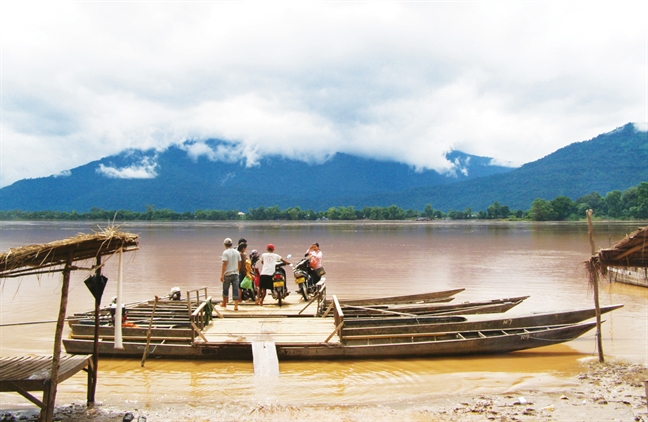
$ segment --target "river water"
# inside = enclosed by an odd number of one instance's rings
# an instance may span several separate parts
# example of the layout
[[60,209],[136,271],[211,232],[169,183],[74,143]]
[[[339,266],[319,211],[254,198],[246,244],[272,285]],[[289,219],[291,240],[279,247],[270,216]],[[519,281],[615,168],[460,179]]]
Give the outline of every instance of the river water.
[[[312,242],[319,242],[324,255],[328,292],[341,298],[389,296],[459,288],[466,288],[454,301],[471,301],[530,295],[528,299],[506,315],[593,307],[593,296],[583,264],[591,252],[585,223],[439,222],[344,223],[340,222],[282,223],[126,223],[121,230],[140,234],[140,250],[124,256],[124,302],[148,300],[177,286],[184,291],[208,286],[212,295],[218,297],[220,256],[224,237],[248,239],[249,251],[274,243],[278,254],[300,256]],[[143,369],[137,359],[100,359],[97,400],[107,405],[128,402],[139,408],[211,405],[222,409],[224,419],[238,414],[234,408],[280,405],[289,406],[311,405],[346,406],[373,404],[397,406],[445,395],[515,392],[517,388],[558,388],[566,382],[564,376],[580,372],[579,361],[596,355],[594,331],[570,343],[503,355],[477,357],[280,363],[280,376],[272,379],[255,377],[252,362],[229,362],[150,360]],[[0,355],[51,354],[54,324],[10,325],[23,322],[54,320],[58,314],[61,274],[3,280],[0,295]],[[624,307],[604,316],[603,345],[606,356],[644,364],[648,363],[648,289],[617,283],[602,283],[601,305],[624,303]],[[97,223],[41,222],[0,222],[0,249],[44,243],[98,230]],[[609,247],[640,226],[636,223],[604,223],[595,223],[596,248]],[[88,274],[77,270],[72,277],[68,314],[90,310],[94,301],[82,281]],[[84,401],[85,377],[80,374],[60,385],[58,403]],[[116,293],[117,258],[111,259],[103,273],[110,279],[102,302],[105,306]],[[31,407],[30,403],[15,394],[1,393],[0,408]]]

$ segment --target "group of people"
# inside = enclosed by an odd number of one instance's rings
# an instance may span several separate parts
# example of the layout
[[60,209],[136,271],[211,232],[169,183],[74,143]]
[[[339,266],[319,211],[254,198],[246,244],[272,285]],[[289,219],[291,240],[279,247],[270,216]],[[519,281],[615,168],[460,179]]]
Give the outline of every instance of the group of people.
[[[288,261],[274,252],[275,248],[273,244],[267,244],[265,253],[259,256],[258,251],[253,250],[247,255],[247,240],[243,238],[239,239],[238,245],[235,249],[231,238],[225,238],[224,243],[225,249],[222,255],[221,277],[223,297],[220,307],[226,308],[229,301],[229,291],[231,286],[234,308],[236,312],[241,299],[240,285],[247,277],[254,282],[251,288],[255,290],[256,304],[262,306],[268,290],[273,288],[273,276],[276,264],[280,262],[290,265]],[[316,282],[320,280],[315,270],[322,267],[322,253],[319,248],[319,244],[315,241],[305,253],[310,259],[310,267]],[[255,265],[259,259],[262,265],[260,274]]]

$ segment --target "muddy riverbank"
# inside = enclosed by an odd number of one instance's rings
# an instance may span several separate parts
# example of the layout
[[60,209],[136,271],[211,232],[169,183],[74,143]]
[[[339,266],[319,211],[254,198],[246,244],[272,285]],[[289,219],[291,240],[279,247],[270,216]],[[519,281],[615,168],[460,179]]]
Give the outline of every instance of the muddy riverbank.
[[[538,389],[514,388],[503,394],[469,395],[441,395],[425,402],[408,401],[406,397],[397,405],[310,405],[306,393],[302,404],[286,406],[275,403],[260,403],[256,405],[247,405],[196,406],[168,405],[163,402],[149,404],[147,408],[137,408],[130,404],[104,406],[99,403],[93,408],[88,408],[83,404],[62,404],[56,409],[55,420],[63,422],[81,422],[85,421],[106,422],[127,420],[131,413],[135,421],[229,421],[336,420],[352,422],[369,420],[384,421],[530,421],[545,420],[568,421],[648,421],[645,392],[643,381],[648,380],[648,370],[644,365],[615,361],[600,364],[593,359],[583,363],[580,374],[565,379],[554,387]],[[36,411],[4,412],[0,421],[35,420]]]

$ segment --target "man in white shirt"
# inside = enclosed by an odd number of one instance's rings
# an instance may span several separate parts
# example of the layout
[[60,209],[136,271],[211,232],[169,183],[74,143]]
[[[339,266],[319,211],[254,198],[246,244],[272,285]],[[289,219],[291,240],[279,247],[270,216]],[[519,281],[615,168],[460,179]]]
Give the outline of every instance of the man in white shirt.
[[278,262],[282,262],[289,266],[290,263],[274,252],[274,244],[268,244],[266,250],[268,252],[261,254],[262,271],[261,269],[259,287],[260,289],[259,296],[256,303],[261,306],[268,290],[273,288],[273,282],[272,278],[275,271],[275,267]]
[[241,259],[240,253],[235,249],[232,248],[232,241],[229,237],[224,240],[224,245],[226,248],[222,255],[222,266],[221,277],[220,279],[223,284],[223,299],[220,305],[221,307],[226,308],[228,300],[230,284],[232,287],[233,298],[234,304],[234,310],[237,311],[239,302],[239,263]]

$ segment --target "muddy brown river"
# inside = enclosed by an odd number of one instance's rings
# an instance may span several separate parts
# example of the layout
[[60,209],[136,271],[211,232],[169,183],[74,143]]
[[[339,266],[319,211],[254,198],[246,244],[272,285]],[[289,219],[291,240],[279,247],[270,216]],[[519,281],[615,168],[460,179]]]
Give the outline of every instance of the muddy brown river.
[[[328,294],[342,298],[390,296],[460,288],[466,288],[454,301],[470,301],[529,295],[528,299],[506,315],[593,307],[593,296],[583,265],[590,252],[586,223],[437,222],[343,223],[329,221],[308,223],[126,223],[121,230],[140,234],[140,250],[124,257],[124,302],[134,302],[165,294],[176,285],[184,291],[208,286],[210,295],[219,297],[220,256],[224,237],[247,238],[250,252],[272,242],[280,255],[300,256],[312,242],[320,242],[326,274]],[[271,379],[255,377],[252,362],[183,361],[152,359],[141,369],[139,360],[101,359],[96,399],[105,404],[130,403],[139,408],[184,405],[273,405],[298,406],[307,400],[310,404],[328,406],[389,403],[392,407],[452,393],[501,393],[523,387],[560,386],[564,376],[579,372],[578,362],[596,355],[594,330],[576,340],[559,345],[496,356],[449,358],[280,363],[280,376]],[[13,325],[22,323],[54,320],[58,313],[61,276],[57,274],[2,280],[0,299],[0,355],[51,354],[54,324]],[[604,316],[603,345],[606,356],[648,364],[648,289],[619,283],[602,283],[601,305],[624,303],[624,307]],[[97,223],[39,222],[0,222],[0,249],[54,241],[97,229]],[[610,246],[641,225],[640,223],[595,223],[597,249]],[[90,310],[94,301],[82,281],[88,274],[78,270],[72,277],[68,314]],[[85,396],[85,377],[79,374],[60,386],[57,403],[82,402]],[[107,305],[116,294],[117,258],[111,259],[104,272],[109,279],[102,305]],[[1,393],[0,409],[33,406],[18,394]]]

